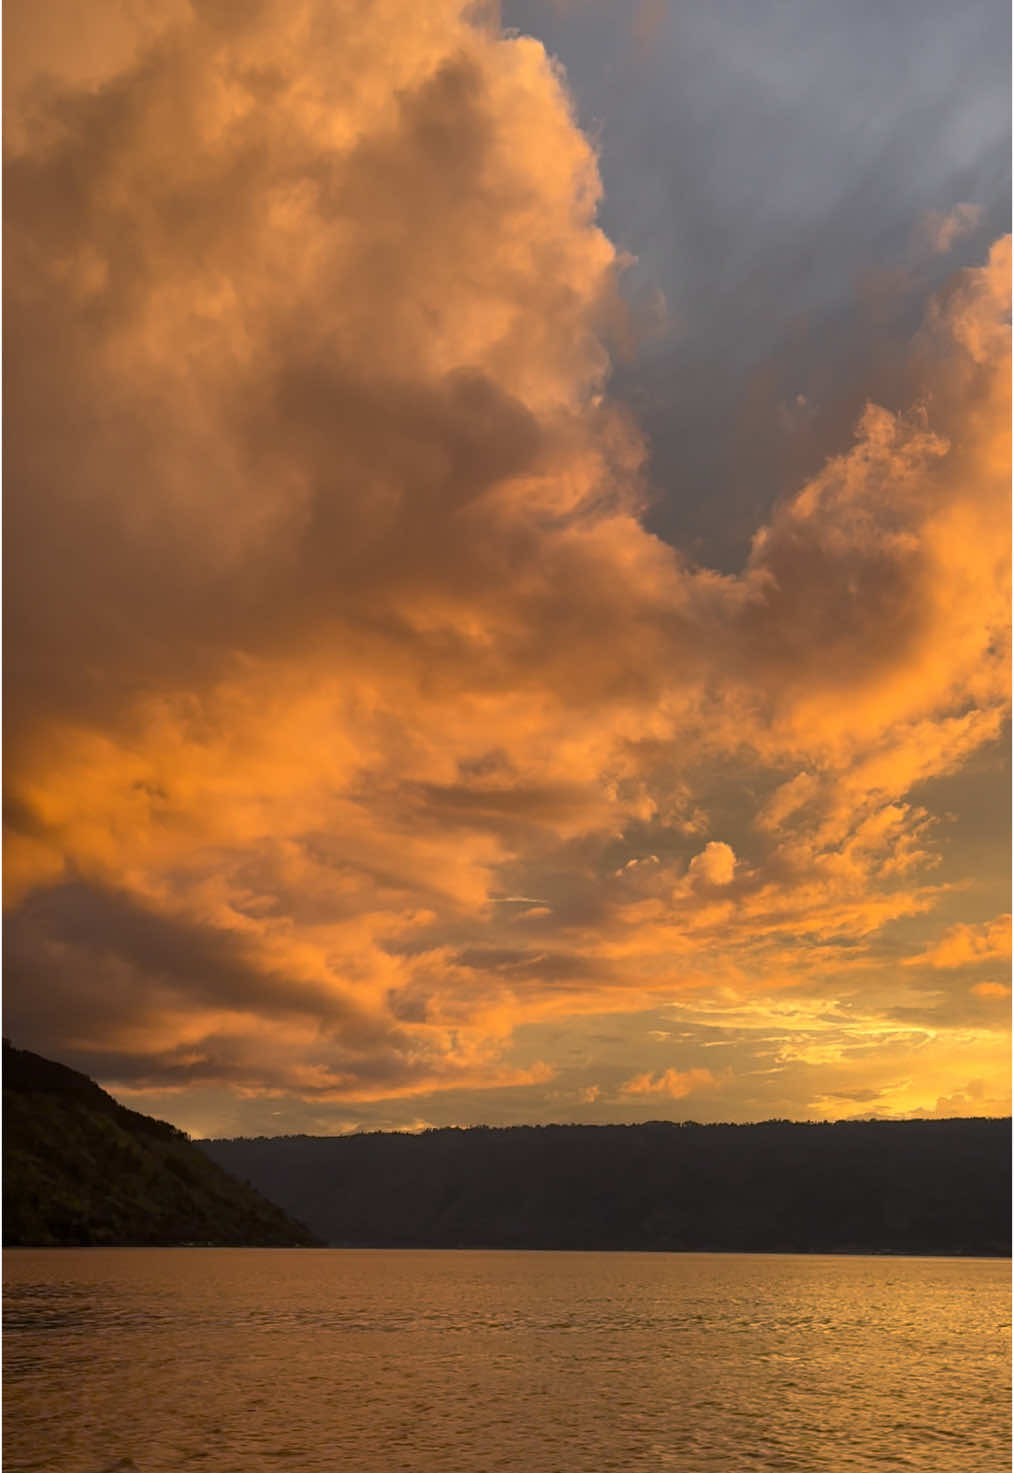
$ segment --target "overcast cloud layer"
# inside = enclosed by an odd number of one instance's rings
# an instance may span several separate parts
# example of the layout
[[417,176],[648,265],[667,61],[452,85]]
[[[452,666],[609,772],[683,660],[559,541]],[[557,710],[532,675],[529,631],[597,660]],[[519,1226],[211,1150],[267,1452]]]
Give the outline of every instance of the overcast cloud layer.
[[[600,170],[559,66],[539,42],[453,0],[241,5],[167,3],[162,7],[98,6],[85,36],[77,10],[14,11],[7,186],[7,801],[6,1031],[201,1133],[477,1120],[1002,1112],[1008,1108],[1006,872],[934,795],[1005,794],[997,763],[1008,713],[1010,240],[980,238],[987,207],[964,196],[913,209],[897,278],[877,279],[890,346],[876,359],[884,393],[865,399],[844,348],[842,402],[813,427],[809,396],[755,401],[771,436],[806,432],[805,474],[728,507],[764,506],[738,562],[707,561],[686,488],[672,495],[636,404],[646,384],[673,400],[668,354],[630,344],[649,329],[626,262],[599,224]],[[761,211],[758,258],[777,254],[777,233]],[[729,259],[746,309],[746,239]],[[709,464],[707,415],[687,463]],[[733,362],[725,321],[710,350]],[[611,387],[610,353],[629,365]],[[910,262],[946,262],[922,279]]]

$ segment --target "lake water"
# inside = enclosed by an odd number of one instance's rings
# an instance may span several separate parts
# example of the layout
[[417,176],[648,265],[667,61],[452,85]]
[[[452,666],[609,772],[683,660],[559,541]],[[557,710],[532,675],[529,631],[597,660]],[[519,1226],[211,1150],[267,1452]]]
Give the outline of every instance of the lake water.
[[12,1250],[4,1254],[4,1471],[195,1473],[444,1473],[624,1473],[639,1469],[702,1473],[916,1469],[928,1473],[1006,1473],[1010,1466],[1010,1263],[993,1260],[724,1255],[314,1250]]

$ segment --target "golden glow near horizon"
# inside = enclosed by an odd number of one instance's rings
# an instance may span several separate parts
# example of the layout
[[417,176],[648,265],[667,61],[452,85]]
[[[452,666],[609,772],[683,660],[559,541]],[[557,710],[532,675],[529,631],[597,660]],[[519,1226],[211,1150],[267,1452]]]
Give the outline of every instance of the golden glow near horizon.
[[[16,1042],[84,1066],[143,1107],[200,1130],[322,1129],[464,1120],[814,1117],[1005,1113],[1009,1108],[1007,856],[949,843],[962,807],[1006,805],[1009,567],[1009,239],[951,277],[909,342],[892,344],[899,409],[871,401],[813,474],[782,489],[736,573],[699,564],[646,529],[647,445],[636,419],[608,393],[608,342],[620,327],[622,258],[598,225],[599,174],[558,69],[539,42],[463,16],[461,3],[379,0],[368,6],[269,3],[253,9],[166,3],[135,28],[110,7],[107,34],[76,45],[70,11],[13,17],[8,164],[7,1019]],[[919,224],[930,249],[947,250],[978,216],[964,203]]]

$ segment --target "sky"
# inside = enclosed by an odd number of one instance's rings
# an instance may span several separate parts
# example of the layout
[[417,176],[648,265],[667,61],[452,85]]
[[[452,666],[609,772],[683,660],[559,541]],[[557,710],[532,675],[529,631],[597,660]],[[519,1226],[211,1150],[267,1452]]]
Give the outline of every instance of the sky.
[[4,1032],[16,1043],[85,1070],[123,1101],[203,1137],[560,1121],[907,1118],[1009,1114],[1010,20],[1007,6],[922,0],[744,0],[463,4],[458,0],[94,0],[12,0],[5,19],[6,275]]

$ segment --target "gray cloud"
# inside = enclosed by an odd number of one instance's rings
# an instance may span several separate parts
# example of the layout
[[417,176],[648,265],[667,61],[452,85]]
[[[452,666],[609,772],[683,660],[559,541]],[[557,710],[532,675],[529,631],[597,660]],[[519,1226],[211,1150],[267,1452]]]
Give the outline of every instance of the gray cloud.
[[[982,215],[961,242],[964,261],[974,261],[1010,221],[1009,17],[989,0],[956,9],[940,0],[896,0],[880,6],[840,6],[829,0],[762,6],[731,0],[692,7],[668,5],[649,48],[639,45],[626,11],[598,2],[562,9],[541,0],[508,0],[504,20],[540,35],[564,60],[583,120],[599,137],[605,192],[603,223],[621,247],[638,257],[631,290],[661,288],[671,315],[671,342],[645,342],[637,362],[619,366],[614,386],[635,405],[652,445],[652,474],[660,495],[650,524],[719,566],[738,567],[750,536],[788,481],[802,481],[844,437],[867,395],[893,406],[901,396],[894,343],[917,319],[919,299],[954,266],[954,256],[912,262],[912,227],[922,213],[970,202]],[[911,291],[890,294],[888,322],[865,296],[870,273],[912,267]],[[774,408],[803,391],[817,415],[803,438],[778,432]]]

